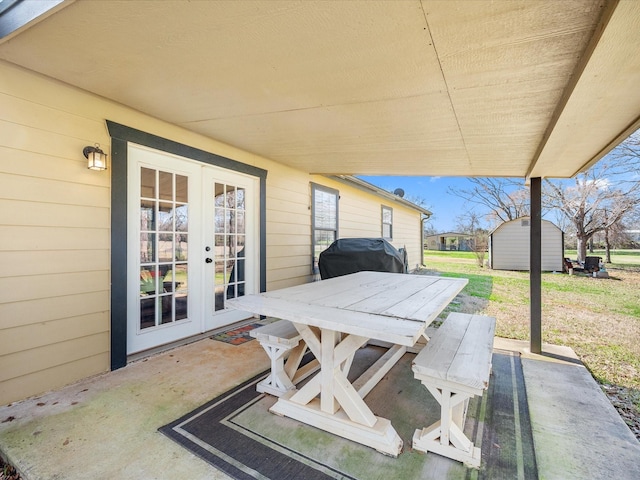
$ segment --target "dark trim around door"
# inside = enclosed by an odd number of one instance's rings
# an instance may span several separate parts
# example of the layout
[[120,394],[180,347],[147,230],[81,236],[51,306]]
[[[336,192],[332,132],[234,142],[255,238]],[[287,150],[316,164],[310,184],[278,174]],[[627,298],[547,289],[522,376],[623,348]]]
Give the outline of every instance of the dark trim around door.
[[256,167],[148,133],[107,120],[106,123],[111,139],[111,370],[123,367],[127,364],[127,185],[128,143],[133,143],[248,175],[258,177],[260,185],[259,231],[259,292],[266,292],[266,182],[267,170]]

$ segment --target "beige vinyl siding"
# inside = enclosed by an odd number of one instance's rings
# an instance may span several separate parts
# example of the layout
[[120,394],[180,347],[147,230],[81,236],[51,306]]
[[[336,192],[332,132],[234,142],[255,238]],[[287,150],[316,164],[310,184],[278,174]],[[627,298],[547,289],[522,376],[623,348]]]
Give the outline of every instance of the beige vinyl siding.
[[406,248],[408,257],[408,266],[410,271],[421,265],[423,260],[421,224],[421,217],[418,212],[405,208],[399,208],[393,207],[393,244],[398,248]]
[[343,185],[329,185],[340,191],[339,210],[339,238],[345,238],[368,237],[381,237],[381,226],[380,205],[381,199],[342,184]]
[[[515,270],[528,271],[530,267],[529,262],[530,240],[530,226],[522,226],[522,219],[517,219],[503,224],[494,231],[491,236],[491,265],[493,269],[506,270]],[[542,242],[541,263],[543,271],[562,271],[563,266],[562,247],[562,231],[551,222],[542,220]]]
[[305,283],[311,280],[311,268],[310,264],[311,248],[311,220],[309,174],[276,164],[271,164],[267,176],[267,201],[266,210],[267,232],[266,238],[267,290],[272,290]]
[[3,266],[0,273],[0,404],[37,393],[107,369],[109,364],[109,249],[110,196],[109,176],[89,172],[81,152],[84,145],[96,143],[109,144],[103,119],[91,118],[82,112],[83,102],[76,98],[75,107],[50,104],[64,101],[67,88],[21,71],[3,66],[0,75],[3,79],[0,90],[0,261]]

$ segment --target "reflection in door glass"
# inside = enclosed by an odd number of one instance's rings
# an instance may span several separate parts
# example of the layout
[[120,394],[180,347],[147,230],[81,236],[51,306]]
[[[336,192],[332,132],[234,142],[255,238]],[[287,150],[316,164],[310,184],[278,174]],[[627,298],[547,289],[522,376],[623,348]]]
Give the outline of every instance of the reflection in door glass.
[[145,168],[141,168],[141,197],[155,199],[156,197],[156,171],[151,169]]
[[214,189],[215,194],[214,203],[215,208],[214,215],[214,229],[215,279],[214,283],[215,307],[216,311],[225,309],[225,299],[235,298],[245,294],[245,283],[244,244],[246,231],[245,226],[245,190],[240,187],[215,182]]
[[175,322],[188,318],[188,280],[187,270],[188,250],[188,188],[187,177],[164,171],[142,168],[140,190],[141,194],[140,203],[140,317],[139,326],[141,330]]
[[155,261],[155,234],[151,233],[141,233],[140,240],[140,259],[141,263],[150,263]]
[[174,199],[173,194],[173,182],[174,176],[171,172],[158,171],[159,179],[159,198],[162,200],[168,200],[170,201]]
[[171,274],[172,289],[175,293],[175,320],[187,319],[187,289],[186,285],[187,271],[187,263],[175,263],[175,271]]

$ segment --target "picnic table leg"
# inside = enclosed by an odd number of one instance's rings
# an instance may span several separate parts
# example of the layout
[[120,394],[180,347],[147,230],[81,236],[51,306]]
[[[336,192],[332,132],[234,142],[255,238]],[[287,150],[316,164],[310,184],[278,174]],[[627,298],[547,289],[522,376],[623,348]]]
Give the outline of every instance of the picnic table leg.
[[334,378],[336,377],[339,366],[335,364],[334,352],[337,341],[337,332],[330,330],[321,330],[321,353],[322,357],[321,364],[321,390],[320,394],[322,411],[328,413],[333,414],[338,410],[339,406],[335,399],[334,388]]
[[343,338],[335,331],[323,329],[317,332],[304,325],[295,325],[310,349],[320,361],[321,371],[298,391],[293,391],[281,397],[269,410],[273,413],[289,417],[351,440],[371,447],[383,453],[396,457],[402,449],[402,441],[388,419],[377,417],[373,414],[360,395],[346,377],[356,350],[366,343],[368,339],[354,335],[348,335]]
[[315,358],[302,367],[300,365],[308,349],[305,342],[301,341],[299,345],[292,350],[284,366],[285,373],[291,380],[294,385],[297,384],[315,372],[319,369],[319,362]]

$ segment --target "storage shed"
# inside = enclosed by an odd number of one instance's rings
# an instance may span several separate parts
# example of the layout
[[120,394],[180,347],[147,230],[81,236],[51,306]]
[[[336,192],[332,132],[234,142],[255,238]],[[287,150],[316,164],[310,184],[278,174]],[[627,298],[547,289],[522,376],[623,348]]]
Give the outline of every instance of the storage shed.
[[[529,237],[530,217],[522,217],[511,221],[505,222],[499,226],[490,234],[489,245],[489,268],[503,270],[514,270],[529,271],[529,259],[530,241]],[[542,220],[542,256],[541,263],[543,271],[563,271],[564,242],[562,230],[550,221]]]

